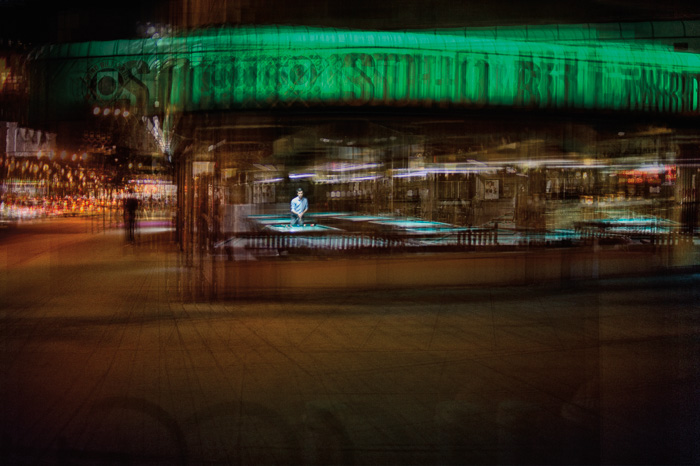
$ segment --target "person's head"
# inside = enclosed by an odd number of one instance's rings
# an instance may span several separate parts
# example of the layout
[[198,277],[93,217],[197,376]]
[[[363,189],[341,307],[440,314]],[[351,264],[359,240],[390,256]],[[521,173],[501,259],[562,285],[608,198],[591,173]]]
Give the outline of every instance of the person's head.
[[304,193],[302,188],[297,188],[297,195],[299,198],[303,197],[303,195]]

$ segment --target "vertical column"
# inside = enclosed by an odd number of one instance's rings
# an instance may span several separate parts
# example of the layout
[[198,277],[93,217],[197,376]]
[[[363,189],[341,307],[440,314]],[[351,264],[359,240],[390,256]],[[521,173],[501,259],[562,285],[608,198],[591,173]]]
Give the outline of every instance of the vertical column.
[[680,209],[680,221],[682,225],[682,231],[687,234],[692,235],[698,226],[698,220],[700,217],[700,205],[698,197],[698,188],[700,188],[700,166],[697,162],[700,157],[700,148],[696,145],[686,144],[688,145],[680,145],[680,153],[678,159],[676,198]]

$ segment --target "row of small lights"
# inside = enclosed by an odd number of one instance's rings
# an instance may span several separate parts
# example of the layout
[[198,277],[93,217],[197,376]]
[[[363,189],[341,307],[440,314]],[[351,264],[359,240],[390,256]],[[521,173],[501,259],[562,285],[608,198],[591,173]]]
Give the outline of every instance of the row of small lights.
[[103,109],[98,106],[93,108],[93,115],[97,116],[101,114],[108,117],[111,113],[115,116],[121,115],[126,118],[130,115],[129,110],[123,110],[119,108],[113,109],[107,107]]
[[[43,150],[39,150],[37,153],[37,157],[40,159],[45,155],[50,159],[48,160],[53,160],[55,153],[54,151],[49,151],[45,154]],[[65,150],[60,152],[60,158],[65,160],[68,155]],[[84,161],[88,159],[88,154],[84,151],[80,156],[80,158]],[[77,161],[79,156],[78,155],[77,153],[73,153],[71,157],[71,161]]]

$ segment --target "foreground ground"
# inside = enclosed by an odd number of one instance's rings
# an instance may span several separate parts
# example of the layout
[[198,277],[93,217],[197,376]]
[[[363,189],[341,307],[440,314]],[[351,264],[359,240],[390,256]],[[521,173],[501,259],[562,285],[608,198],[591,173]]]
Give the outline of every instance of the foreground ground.
[[122,231],[101,229],[88,220],[78,219],[26,226],[0,237],[0,436],[0,464],[494,464],[537,463],[676,464],[700,462],[700,382],[700,275],[685,274],[520,287],[453,288],[358,292],[307,292],[222,302],[197,301],[198,267],[187,267],[165,230],[143,228],[137,245],[125,244]]

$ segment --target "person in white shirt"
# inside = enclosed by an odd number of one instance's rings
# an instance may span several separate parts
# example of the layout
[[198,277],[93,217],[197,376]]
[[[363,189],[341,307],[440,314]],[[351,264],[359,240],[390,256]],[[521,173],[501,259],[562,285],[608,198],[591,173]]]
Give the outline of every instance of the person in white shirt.
[[297,190],[297,196],[291,200],[291,226],[304,226],[303,216],[308,209],[308,200],[304,196],[303,190],[299,187]]

